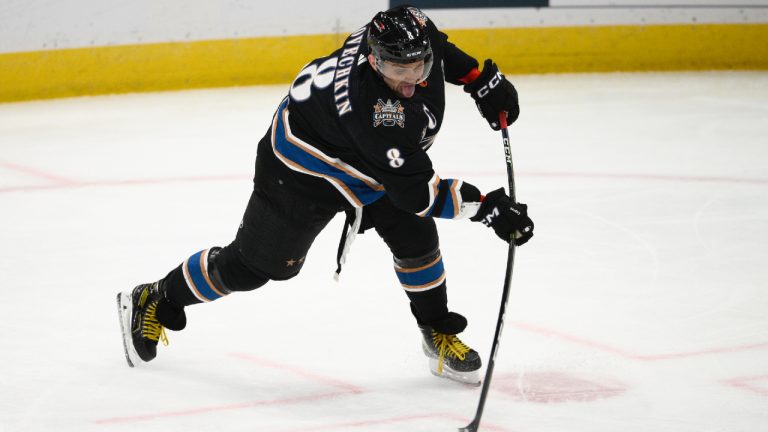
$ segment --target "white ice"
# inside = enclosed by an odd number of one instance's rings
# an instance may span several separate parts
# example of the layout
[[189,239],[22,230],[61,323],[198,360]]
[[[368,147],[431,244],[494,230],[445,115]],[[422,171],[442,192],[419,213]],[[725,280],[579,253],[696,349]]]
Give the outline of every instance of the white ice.
[[[249,196],[255,151],[286,85],[0,104],[0,369],[0,431],[273,431],[449,431],[465,425],[474,415],[480,390],[430,376],[406,298],[393,273],[389,252],[373,231],[357,238],[339,284],[332,279],[342,219],[337,217],[316,241],[298,278],[188,309],[188,329],[173,334],[154,362],[132,369],[124,361],[115,304],[115,293],[161,277],[195,251],[231,241]],[[507,317],[481,430],[517,432],[768,431],[768,72],[717,72],[528,76],[513,77],[521,94],[522,116],[510,129],[519,201],[528,203],[537,228],[533,241],[518,250]],[[488,359],[503,282],[506,248],[487,227],[466,221],[438,221],[452,307],[470,320],[462,338]],[[501,134],[491,131],[461,89],[450,89],[445,125],[430,153],[441,178],[462,178],[487,191],[507,184]]]

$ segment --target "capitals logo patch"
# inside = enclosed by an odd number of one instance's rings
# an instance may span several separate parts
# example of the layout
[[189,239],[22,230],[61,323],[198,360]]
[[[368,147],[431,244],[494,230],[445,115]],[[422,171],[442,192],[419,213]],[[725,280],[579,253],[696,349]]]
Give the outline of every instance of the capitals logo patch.
[[373,107],[374,108],[373,119],[373,126],[377,127],[380,125],[391,127],[396,125],[403,128],[405,119],[404,108],[398,99],[393,103],[389,98],[386,103],[379,99]]

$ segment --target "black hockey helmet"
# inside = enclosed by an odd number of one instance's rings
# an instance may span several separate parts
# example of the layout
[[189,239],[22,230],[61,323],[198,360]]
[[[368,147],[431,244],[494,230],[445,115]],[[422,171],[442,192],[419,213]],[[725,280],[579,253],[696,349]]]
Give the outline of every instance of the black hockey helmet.
[[421,60],[425,63],[421,81],[428,77],[433,61],[433,53],[427,33],[427,24],[428,18],[417,8],[409,6],[400,6],[378,13],[369,24],[368,39],[368,44],[376,62],[377,68],[381,73],[384,61],[402,64],[411,63]]

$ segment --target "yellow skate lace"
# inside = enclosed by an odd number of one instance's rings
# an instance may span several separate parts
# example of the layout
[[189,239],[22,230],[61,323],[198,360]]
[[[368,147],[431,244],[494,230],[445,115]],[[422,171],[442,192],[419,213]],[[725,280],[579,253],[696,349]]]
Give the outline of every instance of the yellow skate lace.
[[168,341],[165,329],[157,320],[156,315],[156,309],[158,302],[154,302],[148,305],[142,328],[142,335],[151,340],[157,342],[158,340],[162,342],[164,346],[168,346]]
[[463,343],[456,335],[451,335],[439,333],[433,330],[432,332],[433,342],[434,346],[438,349],[439,353],[438,362],[438,374],[442,374],[443,366],[445,358],[457,358],[460,360],[464,360],[470,348]]

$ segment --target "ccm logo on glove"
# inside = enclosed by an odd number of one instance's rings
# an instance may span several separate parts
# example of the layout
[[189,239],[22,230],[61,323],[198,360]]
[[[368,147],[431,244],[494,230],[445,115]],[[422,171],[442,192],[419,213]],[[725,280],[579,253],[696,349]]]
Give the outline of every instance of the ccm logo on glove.
[[498,208],[494,207],[492,211],[482,219],[482,223],[487,226],[490,227],[492,226],[494,218],[500,215]]
[[516,245],[521,245],[527,242],[533,235],[534,224],[527,213],[527,204],[513,203],[504,191],[502,187],[489,193],[482,202],[475,216],[469,219],[473,221],[480,222],[493,229],[498,237],[507,242],[513,240]]
[[518,117],[520,111],[517,92],[514,87],[499,70],[496,64],[489,59],[484,62],[483,70],[474,81],[464,86],[464,91],[470,94],[474,100],[481,114],[488,122],[492,129],[496,130],[500,130],[499,119],[499,113],[506,112],[507,124],[512,124]]
[[477,94],[479,98],[483,98],[489,94],[490,90],[495,88],[504,78],[504,76],[498,70],[495,75],[491,78],[489,82],[481,87],[477,90]]

